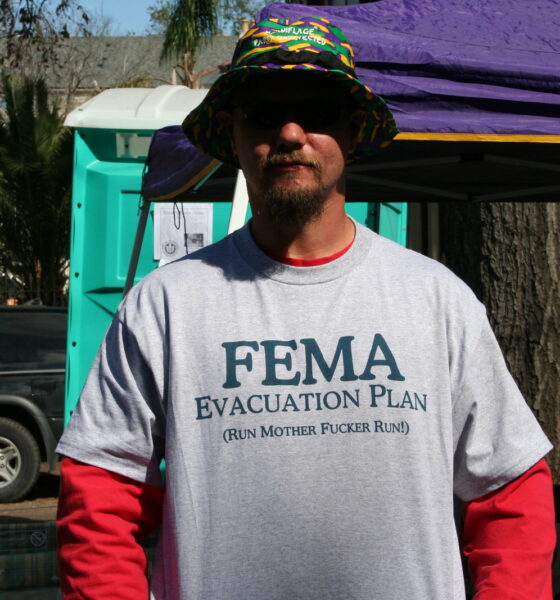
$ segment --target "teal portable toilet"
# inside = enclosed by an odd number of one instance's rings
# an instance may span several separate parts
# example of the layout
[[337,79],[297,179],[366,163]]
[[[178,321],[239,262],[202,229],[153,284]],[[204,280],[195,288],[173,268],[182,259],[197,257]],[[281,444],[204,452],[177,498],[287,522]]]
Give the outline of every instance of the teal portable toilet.
[[[186,205],[173,202],[188,202],[187,209],[199,212],[201,222],[207,229],[205,243],[215,242],[242,225],[251,216],[242,172],[216,162],[185,198],[181,196],[158,198],[158,203],[144,203],[141,195],[144,167],[154,132],[162,128],[180,124],[188,112],[200,103],[207,90],[194,90],[181,86],[166,85],[151,89],[125,88],[106,90],[88,101],[68,115],[65,124],[75,128],[75,135],[70,262],[68,343],[65,417],[67,421],[76,403],[100,343],[122,299],[124,289],[157,267],[162,257],[158,254],[159,230],[153,226],[164,213],[178,218]],[[348,213],[358,221],[406,246],[407,205],[402,203],[351,202],[347,206]],[[162,199],[167,203],[167,210],[160,210]]]
[[[156,129],[180,123],[188,111],[198,105],[206,92],[202,90],[190,90],[182,86],[163,86],[153,89],[126,88],[106,90],[88,101],[68,115],[65,125],[75,128],[75,134],[70,262],[68,343],[66,393],[66,421],[75,405],[100,342],[121,300],[138,223],[142,174],[152,135]],[[140,254],[136,280],[157,267],[158,263],[153,256],[153,227],[147,227]],[[217,240],[225,234],[227,223],[227,206],[221,206],[214,216],[214,234]]]

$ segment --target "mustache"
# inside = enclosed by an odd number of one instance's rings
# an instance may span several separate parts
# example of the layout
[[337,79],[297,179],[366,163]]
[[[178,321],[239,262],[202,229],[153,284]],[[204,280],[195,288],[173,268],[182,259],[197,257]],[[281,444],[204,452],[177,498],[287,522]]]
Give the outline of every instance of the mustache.
[[274,154],[267,157],[262,161],[261,167],[265,169],[271,167],[279,166],[296,163],[311,167],[320,170],[320,162],[314,159],[306,156],[302,153],[295,152],[288,154]]

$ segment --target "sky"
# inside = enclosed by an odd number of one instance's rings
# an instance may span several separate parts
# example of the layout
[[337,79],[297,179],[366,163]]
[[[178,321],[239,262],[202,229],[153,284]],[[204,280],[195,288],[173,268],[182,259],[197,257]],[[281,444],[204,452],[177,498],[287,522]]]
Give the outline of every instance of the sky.
[[147,10],[149,6],[156,4],[155,0],[81,0],[81,3],[92,18],[101,15],[112,18],[111,29],[112,35],[125,35],[131,33],[143,35],[149,27],[149,19]]
[[[79,0],[79,3],[84,6],[90,17],[102,16],[111,18],[111,22],[110,35],[125,35],[130,34],[145,35],[150,27],[150,22],[148,14],[148,7],[157,4],[156,0]],[[97,34],[93,25],[91,29],[94,34]],[[265,5],[264,0],[261,0],[260,4]]]

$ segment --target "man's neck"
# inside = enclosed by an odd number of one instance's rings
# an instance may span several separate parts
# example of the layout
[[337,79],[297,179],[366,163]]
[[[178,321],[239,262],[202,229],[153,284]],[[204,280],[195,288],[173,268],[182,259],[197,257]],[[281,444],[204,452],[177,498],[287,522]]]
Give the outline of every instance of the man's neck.
[[346,215],[343,205],[336,210],[324,210],[322,214],[314,220],[302,225],[283,224],[271,223],[261,215],[254,215],[251,224],[252,235],[259,246],[274,255],[295,259],[317,259],[332,255],[351,245],[355,235],[355,227],[353,221]]

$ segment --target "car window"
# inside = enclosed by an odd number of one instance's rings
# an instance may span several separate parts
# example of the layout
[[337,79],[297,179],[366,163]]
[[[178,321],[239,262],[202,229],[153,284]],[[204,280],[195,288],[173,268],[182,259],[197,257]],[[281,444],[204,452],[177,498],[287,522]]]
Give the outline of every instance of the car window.
[[15,310],[13,312],[0,313],[0,371],[23,370],[65,369],[67,314],[62,312],[20,311]]

